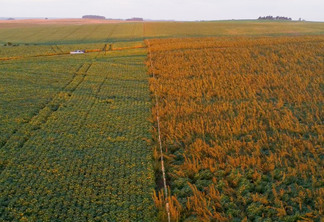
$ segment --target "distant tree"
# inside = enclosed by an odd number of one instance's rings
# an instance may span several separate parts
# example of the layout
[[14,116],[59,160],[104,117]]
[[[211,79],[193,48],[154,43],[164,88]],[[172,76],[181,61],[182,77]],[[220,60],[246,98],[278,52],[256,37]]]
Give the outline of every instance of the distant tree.
[[95,15],[85,15],[81,17],[84,19],[98,19],[102,20],[107,19],[103,16]]
[[126,21],[144,21],[144,19],[142,18],[133,17],[135,18],[126,19]]

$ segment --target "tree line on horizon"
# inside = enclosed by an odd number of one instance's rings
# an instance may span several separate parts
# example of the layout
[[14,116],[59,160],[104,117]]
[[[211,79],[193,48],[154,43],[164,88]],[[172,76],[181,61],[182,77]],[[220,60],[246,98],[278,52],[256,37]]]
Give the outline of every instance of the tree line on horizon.
[[279,16],[273,17],[275,16],[263,16],[263,17],[261,16],[257,19],[260,20],[287,20],[291,21],[293,19],[289,17]]
[[[105,16],[93,15],[86,15],[82,16],[82,19],[93,19],[106,20],[107,18]],[[144,19],[142,18],[136,17],[131,18],[125,19],[125,21],[144,21]],[[108,18],[109,21],[110,20],[124,20],[122,19],[116,19]]]

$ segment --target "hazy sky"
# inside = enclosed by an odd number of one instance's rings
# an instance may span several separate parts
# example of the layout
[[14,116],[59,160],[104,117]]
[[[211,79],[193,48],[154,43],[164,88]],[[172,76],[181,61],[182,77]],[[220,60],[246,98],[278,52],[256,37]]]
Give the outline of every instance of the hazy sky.
[[118,0],[0,0],[0,17],[53,17],[78,18],[86,14],[102,15],[108,18],[118,18],[141,17],[148,19],[164,19],[187,20],[211,20],[234,19],[251,19],[267,15],[292,17],[294,19],[302,18],[311,21],[324,21],[324,0],[198,0]]

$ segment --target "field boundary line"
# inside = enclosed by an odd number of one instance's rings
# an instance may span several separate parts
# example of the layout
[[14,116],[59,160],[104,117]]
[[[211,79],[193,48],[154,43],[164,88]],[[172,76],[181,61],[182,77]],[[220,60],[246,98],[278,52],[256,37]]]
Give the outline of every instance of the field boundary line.
[[[157,117],[158,135],[159,145],[161,157],[161,167],[163,179],[164,188],[166,205],[166,209],[168,217],[168,222],[172,221],[171,220],[170,215],[169,203],[168,198],[168,191],[166,181],[166,176],[164,164],[163,150],[161,136],[160,124],[159,107],[158,96],[156,90],[154,90],[154,92],[156,103],[156,113]],[[147,40],[147,46],[149,54],[150,65],[153,70],[154,66],[153,68],[152,58],[152,54],[151,51],[150,44],[149,40]],[[153,71],[152,72],[153,78],[156,79],[156,77]]]

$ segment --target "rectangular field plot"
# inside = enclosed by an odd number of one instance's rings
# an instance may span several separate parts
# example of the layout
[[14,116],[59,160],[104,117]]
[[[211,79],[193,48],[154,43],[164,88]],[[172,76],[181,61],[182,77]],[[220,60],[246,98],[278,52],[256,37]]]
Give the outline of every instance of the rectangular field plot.
[[[300,37],[250,38],[244,37],[222,38],[157,39],[147,41],[152,61],[149,72],[154,73],[156,78],[151,78],[151,90],[159,97],[159,105],[153,109],[153,115],[159,110],[162,142],[166,152],[166,167],[171,194],[169,199],[171,216],[174,220],[187,221],[295,221],[300,220],[319,221],[324,212],[323,203],[324,195],[323,146],[324,62],[324,36],[304,36]],[[164,212],[164,199],[161,194],[155,197],[156,205]]]
[[[91,53],[72,57],[68,55],[48,57],[27,58],[11,61],[3,61],[0,66],[1,77],[0,86],[1,105],[0,110],[1,119],[0,170],[0,221],[6,221],[132,221],[155,221],[155,213],[152,197],[154,186],[154,175],[152,163],[152,152],[147,143],[151,138],[150,130],[151,124],[148,120],[151,106],[145,65],[146,51],[142,49],[100,53]],[[24,67],[21,71],[17,67]]]

